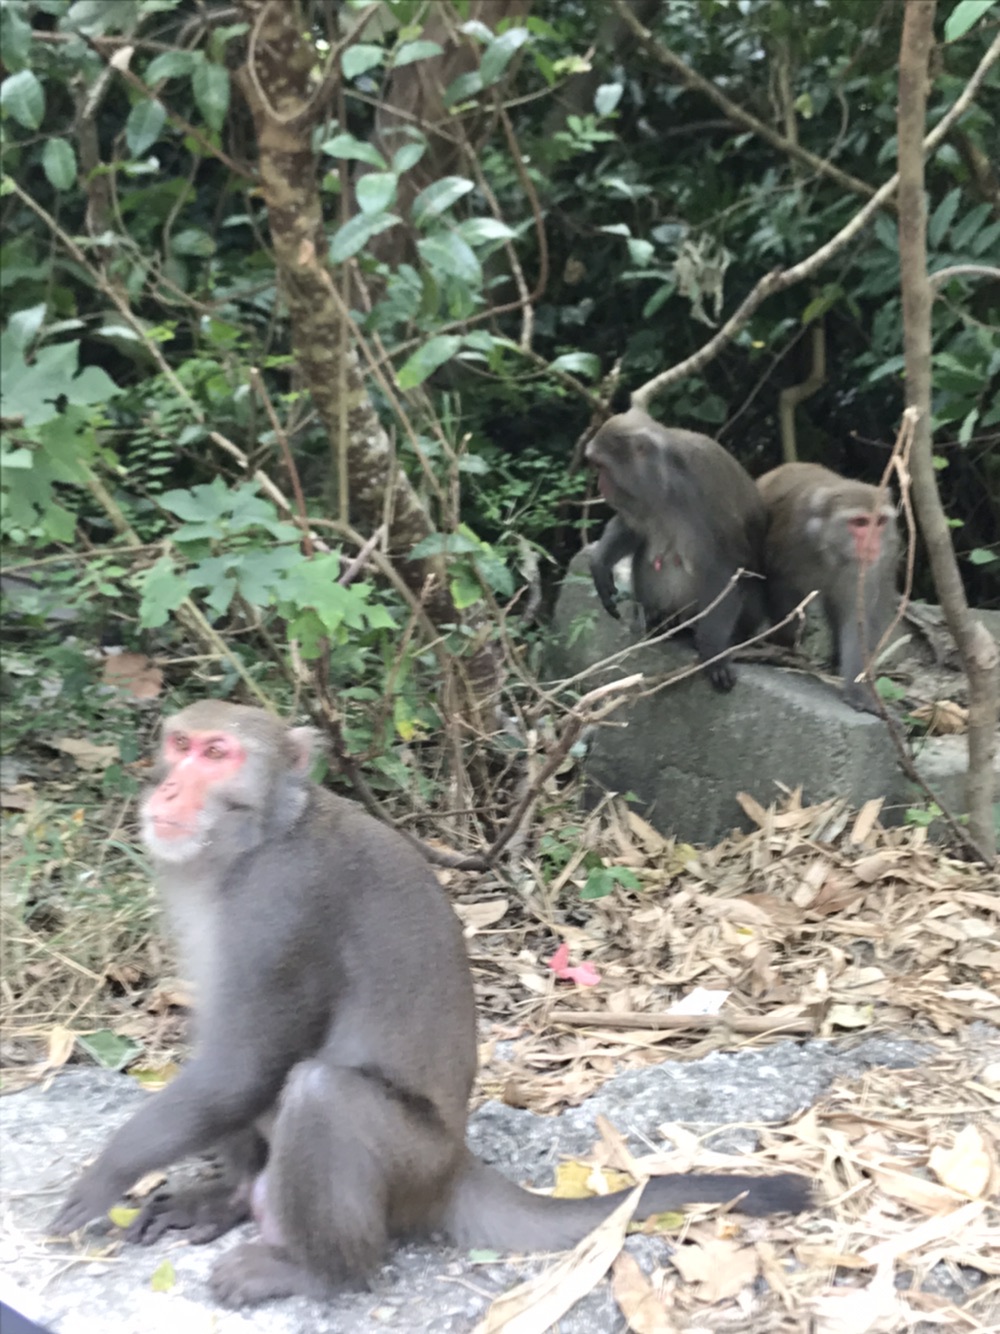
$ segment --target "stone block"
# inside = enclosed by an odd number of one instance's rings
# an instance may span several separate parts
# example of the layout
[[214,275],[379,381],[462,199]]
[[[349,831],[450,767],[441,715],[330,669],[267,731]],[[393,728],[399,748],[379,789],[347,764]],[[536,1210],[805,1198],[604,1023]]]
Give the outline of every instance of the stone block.
[[[715,692],[701,674],[622,707],[609,723],[596,728],[584,767],[591,796],[607,790],[634,795],[634,805],[657,829],[692,842],[715,842],[732,829],[751,827],[736,798],[746,791],[765,807],[781,796],[781,788],[802,788],[807,803],[841,796],[855,807],[872,798],[885,798],[884,819],[898,822],[919,794],[900,769],[895,748],[880,718],[856,712],[844,704],[836,687],[803,673],[760,663],[739,663],[736,689],[726,695]],[[629,648],[627,658],[590,674],[575,687],[581,694],[596,685],[640,671],[652,677],[690,664],[695,656],[689,640],[638,646],[626,606],[621,623],[604,613],[595,595],[584,553],[573,560],[558,600],[544,670],[546,682],[578,674]],[[964,810],[965,737],[939,737],[918,742],[915,760],[954,814]]]

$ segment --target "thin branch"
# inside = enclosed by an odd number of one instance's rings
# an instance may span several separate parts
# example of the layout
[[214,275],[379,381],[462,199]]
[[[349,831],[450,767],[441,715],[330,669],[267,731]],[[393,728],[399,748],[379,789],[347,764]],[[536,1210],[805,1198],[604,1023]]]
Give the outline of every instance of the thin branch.
[[[876,195],[874,188],[782,135],[726,97],[715,85],[692,69],[640,22],[625,0],[613,0],[616,10],[647,52],[658,62],[675,73],[686,87],[702,94],[720,108],[730,121],[744,127],[788,156],[816,173],[827,177],[848,191],[868,197]],[[887,200],[883,199],[878,206],[887,207]]]
[[996,281],[1000,281],[1000,268],[985,265],[967,264],[948,266],[930,275],[929,280],[933,297],[937,296],[941,287],[953,278],[964,277],[983,277]]
[[[828,242],[798,264],[787,270],[773,270],[759,281],[735,312],[706,344],[690,357],[649,380],[632,395],[632,405],[645,409],[661,390],[700,371],[731,341],[768,297],[811,277],[861,232],[900,184],[897,172],[881,186],[869,202]],[[994,40],[960,95],[938,124],[923,140],[923,150],[925,157],[935,150],[955,123],[970,107],[987,74],[1000,57],[1000,34]]]

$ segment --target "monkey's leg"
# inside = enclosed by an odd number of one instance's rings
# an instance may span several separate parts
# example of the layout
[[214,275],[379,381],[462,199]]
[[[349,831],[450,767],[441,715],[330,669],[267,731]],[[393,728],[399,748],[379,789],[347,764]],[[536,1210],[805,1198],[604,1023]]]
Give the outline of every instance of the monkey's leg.
[[187,1240],[195,1244],[208,1243],[248,1219],[251,1213],[251,1193],[254,1180],[263,1168],[267,1155],[266,1140],[253,1126],[226,1138],[217,1149],[222,1171],[217,1178],[174,1191],[168,1188],[153,1194],[144,1204],[138,1216],[126,1229],[126,1240],[142,1244],[151,1244],[169,1231],[183,1231]]
[[[768,618],[774,625],[778,625],[795,610],[801,600],[796,589],[786,584],[777,575],[768,574],[765,584],[765,595]],[[768,637],[770,641],[790,649],[796,648],[801,634],[804,622],[801,615],[771,631]]]
[[461,1138],[448,1132],[437,1110],[428,1099],[401,1088],[375,1066],[358,1069],[336,1066],[321,1058],[302,1062],[292,1070],[280,1100],[265,1178],[254,1196],[264,1241],[237,1247],[218,1261],[209,1280],[217,1299],[230,1306],[241,1306],[298,1293],[313,1295],[364,1282],[382,1259],[391,1233],[435,1226],[463,1149]]
[[[742,606],[739,589],[734,587],[724,594],[719,602],[696,623],[694,632],[695,644],[699,658],[705,663],[723,653],[732,646]],[[732,689],[736,681],[736,676],[728,658],[720,658],[706,667],[705,672],[715,690],[726,692]],[[699,593],[699,606],[708,605],[725,586],[725,582],[715,588],[707,587]]]

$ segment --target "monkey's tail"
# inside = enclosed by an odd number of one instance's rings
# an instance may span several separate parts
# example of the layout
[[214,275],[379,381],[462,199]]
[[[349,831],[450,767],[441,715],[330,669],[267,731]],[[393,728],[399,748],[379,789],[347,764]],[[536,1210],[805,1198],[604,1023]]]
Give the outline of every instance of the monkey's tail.
[[[624,1200],[627,1190],[579,1199],[565,1199],[533,1194],[470,1155],[465,1170],[457,1182],[444,1221],[444,1228],[458,1245],[524,1252],[567,1249],[577,1244]],[[812,1204],[811,1186],[807,1178],[787,1172],[765,1177],[716,1174],[676,1174],[651,1177],[640,1197],[635,1216],[638,1220],[696,1203],[723,1203],[734,1201],[737,1211],[753,1216],[805,1212]]]

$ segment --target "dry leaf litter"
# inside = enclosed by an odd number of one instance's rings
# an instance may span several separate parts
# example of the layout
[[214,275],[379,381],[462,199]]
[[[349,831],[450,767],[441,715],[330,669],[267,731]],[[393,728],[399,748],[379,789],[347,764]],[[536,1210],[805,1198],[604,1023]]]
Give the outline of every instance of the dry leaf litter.
[[[545,1114],[578,1102],[620,1069],[779,1040],[879,1031],[916,1036],[936,1047],[935,1059],[913,1070],[873,1070],[857,1082],[836,1084],[817,1105],[788,1126],[761,1128],[759,1164],[803,1171],[817,1182],[818,1208],[800,1220],[748,1220],[715,1208],[645,1223],[639,1230],[666,1232],[661,1259],[647,1273],[621,1245],[625,1223],[617,1215],[553,1268],[496,1302],[479,1331],[543,1331],[608,1272],[623,1324],[637,1334],[722,1329],[850,1334],[917,1329],[1000,1331],[1000,1044],[969,1042],[970,1022],[1000,1023],[1000,874],[950,858],[918,828],[883,829],[876,801],[853,813],[836,800],[809,807],[794,793],[777,809],[741,798],[757,829],[704,851],[662,836],[622,803],[607,802],[587,820],[572,856],[555,877],[530,861],[517,885],[449,872],[440,873],[465,927],[484,1033],[478,1099],[495,1098]],[[733,1166],[680,1126],[663,1127],[672,1148],[637,1160],[612,1125],[602,1122],[592,1162],[561,1167],[557,1193],[616,1189],[649,1172]],[[43,1076],[71,1056],[73,1035],[52,1021],[61,1002],[46,985],[47,1006],[4,997],[7,1044],[46,1040],[47,1059],[5,1072],[5,1089]],[[110,1024],[173,1057],[181,1051],[183,989],[165,981],[139,1014],[125,1000]],[[16,941],[27,977],[51,978],[67,961],[52,956],[41,934]],[[595,862],[631,871],[639,888],[618,887],[601,899],[579,897]],[[959,1306],[924,1280],[934,1267],[961,1280],[964,1267],[988,1276]],[[595,986],[558,982],[548,962],[561,944],[600,976]],[[110,974],[95,970],[83,982],[95,994]]]

